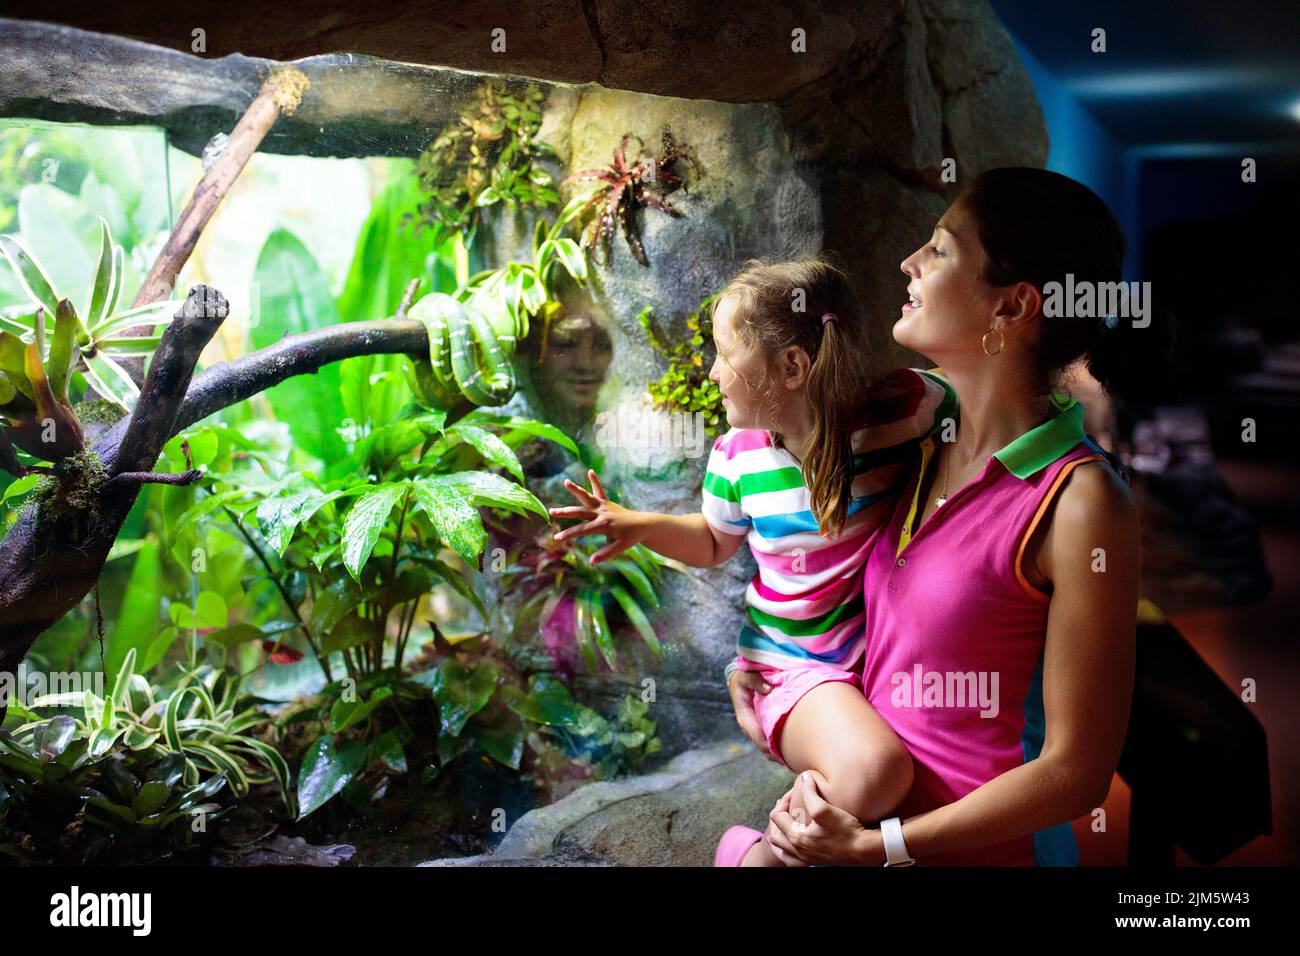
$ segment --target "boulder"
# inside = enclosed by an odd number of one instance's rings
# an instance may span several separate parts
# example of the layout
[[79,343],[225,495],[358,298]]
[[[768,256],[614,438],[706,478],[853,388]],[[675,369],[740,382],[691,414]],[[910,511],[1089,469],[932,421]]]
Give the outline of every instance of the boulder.
[[762,829],[774,804],[793,784],[793,775],[782,766],[767,760],[748,742],[741,744],[728,740],[682,752],[659,772],[588,785],[553,804],[531,811],[514,823],[493,852],[479,856],[428,861],[420,866],[608,865],[625,866],[711,866],[718,840],[727,828],[738,823]]

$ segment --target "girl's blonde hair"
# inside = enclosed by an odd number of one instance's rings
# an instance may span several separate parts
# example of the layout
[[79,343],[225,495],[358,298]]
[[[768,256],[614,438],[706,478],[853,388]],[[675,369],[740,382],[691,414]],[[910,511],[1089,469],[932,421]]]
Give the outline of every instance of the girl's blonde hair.
[[[813,420],[813,437],[800,469],[810,492],[810,506],[823,537],[841,533],[847,521],[853,477],[852,429],[857,426],[868,383],[865,359],[867,340],[866,319],[841,263],[824,253],[810,259],[775,263],[750,259],[715,299],[714,306],[730,296],[736,304],[735,328],[742,341],[772,359],[788,347],[802,347],[812,362],[804,390]],[[770,391],[770,380],[765,380],[755,391]],[[774,433],[774,439],[780,446],[781,436]],[[823,322],[827,313],[835,318]]]

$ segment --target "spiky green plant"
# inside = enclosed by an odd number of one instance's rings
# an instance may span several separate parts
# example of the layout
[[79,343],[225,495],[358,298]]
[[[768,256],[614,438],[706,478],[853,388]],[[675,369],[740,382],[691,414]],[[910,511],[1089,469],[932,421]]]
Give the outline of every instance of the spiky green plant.
[[[69,383],[78,371],[96,392],[129,412],[140,392],[119,358],[150,355],[181,302],[169,299],[119,311],[124,271],[124,249],[114,243],[107,222],[100,216],[100,247],[98,265],[78,308],[54,286],[43,267],[15,235],[0,236],[0,251],[31,302],[0,310],[0,414],[7,420],[0,430],[0,465],[17,474],[11,444],[38,458],[55,462],[82,452],[84,443],[82,428],[69,395]],[[155,329],[151,335],[127,336],[122,333],[139,325]]]

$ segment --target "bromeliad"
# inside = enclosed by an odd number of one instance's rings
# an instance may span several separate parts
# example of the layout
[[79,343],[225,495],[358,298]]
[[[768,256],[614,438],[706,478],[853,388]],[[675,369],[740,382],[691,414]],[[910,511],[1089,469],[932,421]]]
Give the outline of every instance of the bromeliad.
[[[140,391],[117,358],[150,355],[157,346],[164,329],[182,303],[168,299],[118,311],[124,275],[124,250],[113,242],[108,225],[102,217],[98,264],[79,309],[53,286],[45,270],[15,236],[0,236],[0,250],[31,302],[0,311],[0,414],[6,419],[0,426],[0,466],[16,475],[22,473],[12,446],[40,459],[57,462],[84,450],[83,430],[69,396],[69,384],[75,372],[83,375],[86,383],[105,398],[129,413]],[[123,334],[138,325],[153,328],[150,335],[132,336]]]
[[[657,158],[641,155],[641,141],[631,133],[624,134],[612,155],[612,163],[606,167],[581,171],[563,179],[562,184],[594,180],[601,184],[585,199],[580,216],[604,206],[600,212],[592,217],[584,233],[584,243],[593,248],[599,243],[603,253],[603,261],[608,264],[615,229],[621,227],[628,246],[637,262],[644,266],[649,265],[635,222],[635,212],[644,207],[655,208],[675,218],[682,217],[682,212],[667,201],[664,197],[679,188],[685,188],[685,177],[669,170],[680,161],[694,167],[694,161],[687,147],[674,141],[669,126],[663,127],[661,155]],[[628,142],[635,138],[638,143],[638,158],[628,161]]]

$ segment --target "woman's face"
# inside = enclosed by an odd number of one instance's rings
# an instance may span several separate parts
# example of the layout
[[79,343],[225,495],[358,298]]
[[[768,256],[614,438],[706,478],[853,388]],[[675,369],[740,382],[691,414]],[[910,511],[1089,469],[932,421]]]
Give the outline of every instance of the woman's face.
[[909,278],[907,290],[912,300],[902,306],[902,316],[893,326],[893,336],[897,342],[943,364],[945,357],[955,353],[981,351],[981,337],[992,326],[998,295],[981,277],[986,255],[978,239],[975,223],[958,199],[939,220],[929,242],[901,263],[901,269]]
[[541,365],[538,387],[559,402],[588,413],[594,407],[598,392],[606,377],[612,358],[612,342],[608,332],[592,308],[582,309],[579,303],[565,302],[565,314],[555,319],[549,332],[546,353]]
[[716,356],[708,377],[717,384],[723,396],[723,406],[730,426],[736,428],[770,428],[763,411],[764,405],[771,406],[760,386],[767,378],[766,360],[746,343],[736,332],[737,303],[734,297],[727,296],[717,302],[713,317],[713,334]]

